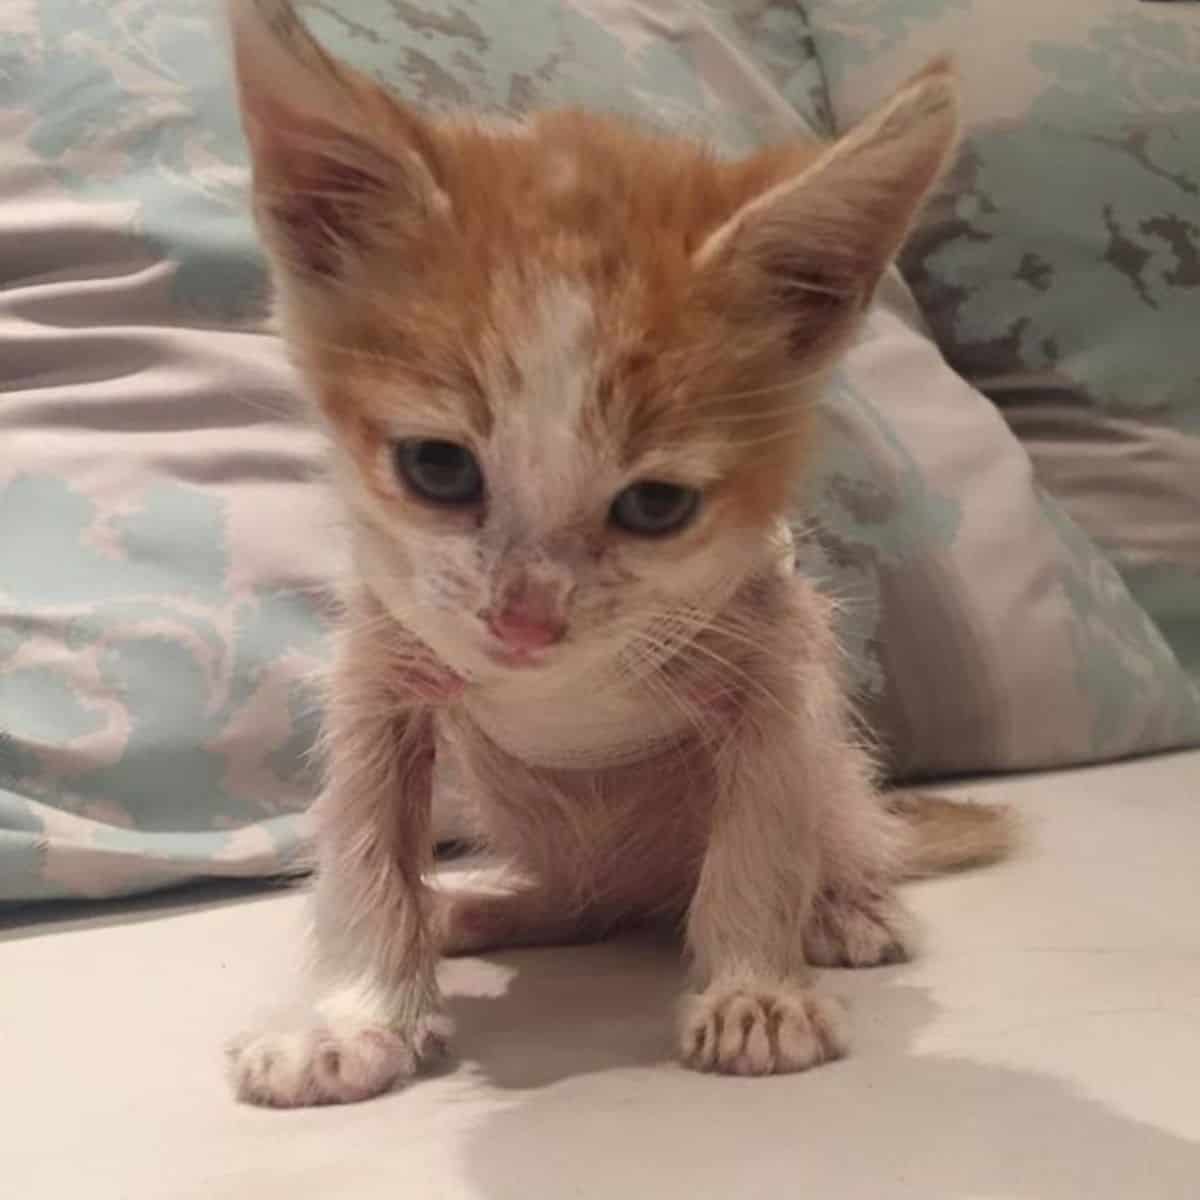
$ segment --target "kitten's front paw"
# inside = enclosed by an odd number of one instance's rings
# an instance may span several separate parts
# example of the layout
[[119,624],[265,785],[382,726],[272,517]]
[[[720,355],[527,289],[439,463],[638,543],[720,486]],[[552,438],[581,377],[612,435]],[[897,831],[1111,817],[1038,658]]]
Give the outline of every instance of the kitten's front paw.
[[816,899],[804,931],[805,960],[815,965],[828,966],[867,967],[907,961],[911,957],[912,920],[894,896],[859,895],[837,892],[825,892]]
[[843,1056],[848,1048],[845,1014],[840,1002],[798,985],[740,980],[731,984],[716,983],[701,994],[685,997],[680,1020],[680,1054],[684,1064],[697,1070],[742,1075],[764,1075],[797,1072]]
[[323,1027],[295,1032],[248,1035],[236,1040],[227,1050],[230,1079],[239,1101],[270,1107],[297,1107],[358,1102],[379,1095],[443,1053],[451,1030],[447,1019],[436,1015],[423,1020],[413,1036],[407,1037],[385,1026],[368,1025],[333,1028]]

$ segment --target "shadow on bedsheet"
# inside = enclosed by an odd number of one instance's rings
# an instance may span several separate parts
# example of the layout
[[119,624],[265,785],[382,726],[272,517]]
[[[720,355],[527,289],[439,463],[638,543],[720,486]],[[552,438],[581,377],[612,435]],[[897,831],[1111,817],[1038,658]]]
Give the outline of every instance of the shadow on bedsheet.
[[199,910],[268,897],[303,886],[303,880],[292,876],[276,879],[240,880],[207,880],[172,886],[163,890],[131,897],[97,900],[61,900],[0,906],[0,942],[86,928],[142,922]]
[[448,996],[448,1007],[456,1025],[455,1060],[474,1065],[490,1084],[507,1089],[536,1089],[578,1076],[625,1066],[648,1066],[670,1060],[670,1015],[682,979],[677,948],[651,935],[637,935],[591,945],[507,952],[488,959],[515,971],[503,995],[483,997]]
[[516,969],[504,996],[453,1000],[460,1057],[496,1086],[524,1093],[472,1131],[467,1167],[478,1195],[498,1200],[544,1197],[716,1200],[735,1196],[859,1200],[957,1200],[969,1196],[1004,1196],[1013,1200],[1194,1199],[1200,1194],[1200,1145],[1123,1115],[1048,1075],[914,1050],[916,1039],[937,1013],[925,991],[901,982],[905,968],[828,973],[824,985],[851,998],[856,1038],[852,1058],[805,1075],[761,1080],[719,1079],[661,1066],[671,1055],[671,1014],[680,972],[674,954],[650,943],[623,943],[575,950],[510,954],[496,960]]

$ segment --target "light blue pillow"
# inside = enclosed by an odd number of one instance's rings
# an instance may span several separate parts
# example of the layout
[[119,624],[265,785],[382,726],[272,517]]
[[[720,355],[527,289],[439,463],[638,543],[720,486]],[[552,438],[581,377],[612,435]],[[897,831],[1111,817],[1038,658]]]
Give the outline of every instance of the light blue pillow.
[[1200,4],[1123,0],[1060,0],[1031,7],[980,0],[805,0],[838,124],[849,124],[898,79],[938,52],[951,51],[960,63],[968,135],[960,166],[909,246],[903,265],[937,337],[955,367],[998,403],[1030,454],[1041,482],[1116,564],[1133,593],[1157,620],[1188,668],[1200,679],[1200,188]]

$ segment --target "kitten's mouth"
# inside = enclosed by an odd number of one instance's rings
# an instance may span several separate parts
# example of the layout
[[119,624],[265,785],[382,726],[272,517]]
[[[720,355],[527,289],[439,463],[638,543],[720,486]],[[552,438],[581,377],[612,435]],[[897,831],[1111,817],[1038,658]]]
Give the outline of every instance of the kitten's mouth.
[[496,664],[512,669],[530,669],[544,665],[564,639],[567,630],[565,621],[540,614],[529,615],[518,610],[502,612],[499,616],[488,613],[481,614],[485,628],[483,649],[486,655]]
[[485,647],[485,652],[489,659],[498,665],[513,669],[529,669],[544,665],[550,656],[548,648],[538,648],[522,647],[496,642],[489,642]]

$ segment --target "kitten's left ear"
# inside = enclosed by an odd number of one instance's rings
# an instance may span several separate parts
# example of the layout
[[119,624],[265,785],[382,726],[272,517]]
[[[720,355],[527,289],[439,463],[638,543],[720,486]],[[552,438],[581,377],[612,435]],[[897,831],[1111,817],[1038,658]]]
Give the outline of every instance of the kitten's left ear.
[[387,226],[417,226],[450,207],[437,181],[437,146],[430,124],[395,100],[381,85],[331,57],[307,30],[289,0],[226,0],[242,121],[251,152],[256,211],[262,231],[284,271],[293,279],[335,276]]
[[752,200],[707,238],[696,254],[695,264],[713,294],[760,327],[784,322],[784,333],[795,356],[831,351],[850,332],[904,238],[921,205],[947,165],[958,140],[957,88],[950,61],[938,58],[904,86],[890,101],[835,143],[802,172]]

